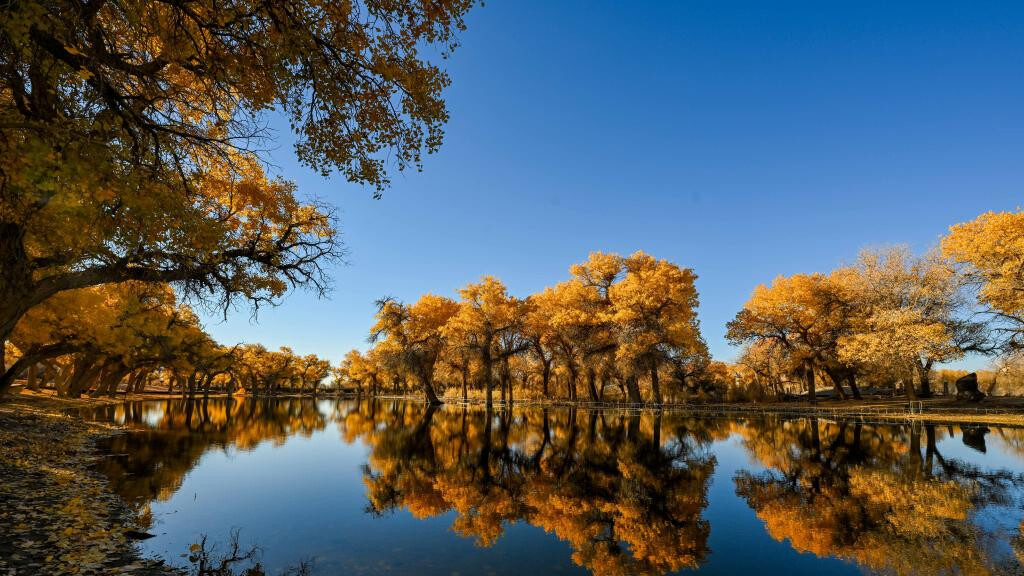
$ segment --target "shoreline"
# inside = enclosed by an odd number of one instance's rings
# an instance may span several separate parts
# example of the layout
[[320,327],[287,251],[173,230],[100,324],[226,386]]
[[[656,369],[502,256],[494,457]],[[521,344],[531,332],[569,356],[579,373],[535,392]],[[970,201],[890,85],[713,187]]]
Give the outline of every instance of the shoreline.
[[137,529],[132,511],[109,487],[106,478],[92,468],[101,457],[96,447],[98,441],[125,432],[121,427],[87,421],[66,412],[70,409],[120,402],[115,399],[63,399],[27,394],[3,398],[0,402],[0,511],[0,530],[6,535],[0,542],[0,574],[52,574],[169,576],[182,574],[160,560],[143,558],[128,534]]
[[[859,400],[821,400],[815,404],[805,401],[755,403],[751,402],[683,403],[645,403],[520,399],[512,400],[511,405],[522,407],[528,406],[650,412],[692,413],[706,416],[725,415],[773,415],[846,419],[893,424],[911,422],[953,424],[988,424],[1024,427],[1024,398],[1004,397],[980,403],[968,403],[940,397],[920,400],[920,407],[912,410],[910,401],[903,399],[880,398]],[[458,399],[442,399],[440,406],[485,406],[485,400],[472,398],[465,401]],[[424,402],[423,398],[415,395],[383,395],[363,396],[385,399],[396,399]],[[494,401],[494,408],[503,408],[507,403]],[[361,396],[351,395],[345,397],[356,398]]]
[[[656,404],[613,401],[594,402],[581,400],[543,399],[525,398],[512,400],[511,405],[518,407],[536,406],[595,410],[619,410],[649,412],[693,413],[703,415],[749,415],[768,414],[798,417],[842,418],[887,423],[915,422],[985,424],[1024,426],[1024,397],[991,397],[979,403],[969,403],[942,396],[919,400],[916,408],[911,409],[911,401],[904,398],[877,397],[858,400],[823,399],[814,404],[805,400],[762,402],[680,402]],[[148,392],[107,397],[71,399],[61,398],[45,392],[23,392],[5,397],[0,403],[25,401],[34,404],[38,409],[59,410],[151,400],[178,400],[191,398],[180,393]],[[292,393],[265,395],[215,393],[191,396],[193,400],[229,398],[250,399],[284,398],[333,399],[377,398],[424,402],[421,396],[414,394],[351,394],[330,392],[316,395]],[[485,406],[483,398],[469,398],[466,402],[460,398],[442,398],[442,405],[463,406]],[[497,400],[492,403],[495,408],[503,408],[507,403]]]

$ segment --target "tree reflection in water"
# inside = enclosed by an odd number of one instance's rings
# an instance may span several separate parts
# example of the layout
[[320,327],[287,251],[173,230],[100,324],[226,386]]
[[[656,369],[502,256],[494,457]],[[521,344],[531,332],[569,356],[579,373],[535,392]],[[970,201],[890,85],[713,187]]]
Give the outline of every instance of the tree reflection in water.
[[[1019,573],[1020,566],[1015,557],[1000,553],[997,533],[977,520],[975,512],[983,506],[1011,504],[1018,479],[1008,472],[987,472],[942,456],[937,446],[938,437],[946,431],[933,425],[895,426],[871,426],[858,423],[823,422],[813,418],[793,421],[769,419],[754,422],[738,429],[748,450],[769,470],[759,474],[740,472],[735,479],[737,493],[753,508],[773,539],[788,540],[795,550],[845,559],[876,572],[900,574],[955,574],[978,575]],[[961,431],[968,446],[977,439]]]
[[978,512],[1017,505],[1021,480],[1010,472],[984,470],[943,455],[938,443],[953,435],[973,450],[981,450],[988,438],[997,438],[1004,450],[1024,452],[1024,434],[1020,429],[875,425],[773,417],[752,419],[708,418],[676,413],[638,413],[533,407],[488,412],[482,407],[434,407],[397,400],[320,401],[295,398],[149,402],[108,408],[92,417],[120,422],[142,431],[115,437],[107,448],[113,455],[99,465],[114,489],[145,516],[152,501],[169,499],[206,450],[249,450],[264,442],[280,443],[293,434],[308,436],[336,421],[343,442],[364,444],[370,449],[362,473],[369,513],[378,517],[402,509],[421,519],[452,513],[452,530],[486,548],[497,543],[508,525],[520,522],[539,527],[571,546],[573,562],[596,574],[662,574],[702,566],[709,558],[708,490],[717,465],[715,444],[735,435],[753,464],[735,474],[735,493],[752,508],[770,536],[802,552],[843,559],[872,572],[899,574],[1016,574],[1022,568],[1011,547],[1021,539]]
[[96,466],[108,479],[111,489],[129,505],[138,510],[141,525],[146,528],[151,522],[149,505],[154,501],[166,501],[179,489],[185,476],[208,450],[250,450],[267,440],[279,444],[296,434],[306,437],[326,427],[328,419],[312,398],[257,399],[249,398],[219,398],[211,399],[143,401],[92,408],[85,411],[85,416],[93,420],[115,422],[125,426],[133,432],[110,437],[100,449],[109,455]]
[[[368,489],[369,511],[377,515],[403,507],[419,518],[455,511],[454,532],[475,539],[480,546],[491,546],[502,534],[505,523],[524,521],[550,532],[573,546],[573,561],[599,574],[659,574],[700,565],[706,556],[710,525],[700,516],[707,504],[707,490],[716,463],[705,442],[685,430],[695,422],[668,420],[663,417],[564,410],[531,409],[490,413],[478,408],[435,409],[404,403],[377,410],[369,402],[346,415],[345,431],[351,432],[348,417],[373,449],[363,476]],[[364,409],[372,411],[377,426],[366,427]],[[716,421],[706,420],[701,422],[716,427]]]

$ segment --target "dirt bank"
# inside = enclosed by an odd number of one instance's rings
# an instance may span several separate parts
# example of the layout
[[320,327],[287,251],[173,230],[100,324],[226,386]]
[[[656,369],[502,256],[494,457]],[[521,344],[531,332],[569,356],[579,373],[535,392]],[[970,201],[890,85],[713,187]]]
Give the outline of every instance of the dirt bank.
[[25,394],[0,398],[0,535],[0,573],[17,575],[112,574],[156,576],[176,574],[160,562],[141,559],[127,534],[135,528],[130,514],[117,497],[108,491],[105,480],[90,468],[97,458],[94,446],[99,439],[121,432],[117,428],[84,422],[66,413],[69,408],[121,401],[106,399],[65,400],[39,395]]

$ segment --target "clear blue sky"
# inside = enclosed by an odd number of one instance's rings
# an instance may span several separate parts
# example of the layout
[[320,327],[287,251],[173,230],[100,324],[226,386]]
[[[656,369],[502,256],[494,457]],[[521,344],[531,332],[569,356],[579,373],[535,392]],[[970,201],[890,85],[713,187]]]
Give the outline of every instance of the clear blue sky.
[[335,290],[327,301],[299,291],[260,315],[256,324],[243,309],[226,321],[208,318],[209,331],[222,342],[252,341],[320,354],[336,362],[347,349],[364,346],[375,299],[387,295],[411,301],[426,291],[453,296],[456,288],[487,273],[498,276],[521,297],[566,278],[568,266],[595,250],[629,253],[639,249],[694,269],[699,276],[701,327],[715,357],[729,359],[736,353],[724,340],[725,324],[743,304],[753,287],[780,274],[830,270],[869,245],[903,243],[925,250],[952,225],[988,210],[1008,210],[1024,201],[1024,2],[894,2],[784,1],[629,2],[492,0],[472,13],[459,50],[448,64],[454,83],[446,93],[451,115],[443,150],[427,158],[424,172],[398,175],[382,200],[337,178],[327,180],[296,165],[286,131],[273,161],[306,192],[339,206],[350,263],[334,270]]

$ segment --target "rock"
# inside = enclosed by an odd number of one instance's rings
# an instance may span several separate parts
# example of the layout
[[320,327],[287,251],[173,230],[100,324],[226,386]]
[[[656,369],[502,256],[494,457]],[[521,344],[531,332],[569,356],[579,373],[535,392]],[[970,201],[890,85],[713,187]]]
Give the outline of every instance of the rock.
[[956,380],[955,384],[957,393],[956,394],[957,400],[964,400],[972,402],[980,402],[986,395],[978,389],[978,383],[977,374],[973,372]]

